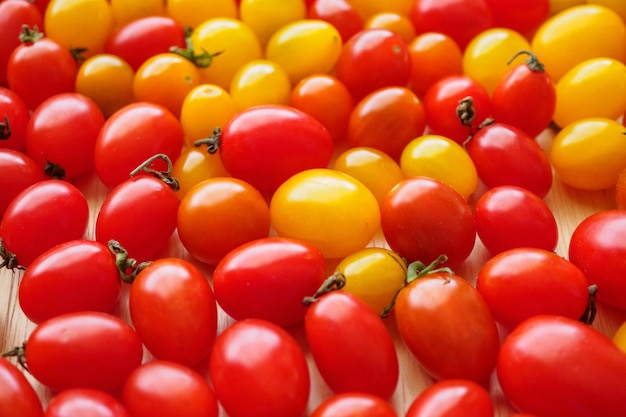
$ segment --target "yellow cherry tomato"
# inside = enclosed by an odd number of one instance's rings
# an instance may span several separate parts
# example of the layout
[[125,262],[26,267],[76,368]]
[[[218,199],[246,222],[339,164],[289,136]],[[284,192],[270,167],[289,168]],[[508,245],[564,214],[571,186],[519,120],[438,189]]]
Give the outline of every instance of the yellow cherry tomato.
[[306,19],[290,23],[282,27],[272,35],[266,47],[266,58],[275,62],[285,69],[293,85],[294,85],[307,76],[317,73],[327,73],[332,70],[341,53],[342,47],[342,39],[336,28],[329,23],[321,20],[311,19]]
[[387,194],[396,184],[404,179],[404,175],[400,167],[396,161],[387,154],[380,150],[368,147],[352,147],[338,155],[333,164],[333,169],[343,172],[350,175],[364,184],[374,195],[381,205]]
[[185,97],[181,108],[180,119],[187,143],[192,146],[195,141],[212,136],[215,128],[222,128],[236,112],[236,108],[235,103],[229,93],[223,88],[213,84],[200,84],[192,89]]
[[626,22],[626,2],[622,0],[587,0],[587,3],[600,5],[608,8],[614,11]]
[[411,21],[408,16],[399,13],[391,12],[381,12],[371,16],[364,24],[364,29],[374,29],[376,28],[389,30],[401,36],[407,44],[413,40],[416,35],[416,31]]
[[404,15],[409,17],[414,0],[387,0],[383,1],[377,0],[349,0],[349,2],[352,6],[362,18],[365,21],[375,14],[383,12],[392,12]]
[[290,101],[292,87],[288,75],[282,67],[272,61],[266,60],[255,60],[246,64],[236,72],[231,83],[230,90],[230,94],[238,110],[243,110],[253,106],[267,104],[278,104],[287,105]]
[[400,167],[406,177],[424,176],[440,180],[453,188],[467,200],[478,188],[478,176],[476,168],[470,156],[461,145],[447,137],[431,134],[427,134],[414,139],[405,147],[400,159]]
[[568,8],[586,3],[586,0],[549,0],[550,8],[550,15],[554,15]]
[[115,24],[116,27],[120,27],[132,21],[142,18],[152,16],[161,16],[165,15],[165,2],[162,0],[109,0],[111,7]]
[[525,62],[525,56],[519,56],[509,62],[518,51],[530,49],[530,44],[524,36],[514,30],[505,28],[492,28],[481,33],[473,38],[464,50],[462,61],[463,72],[467,75],[481,84],[491,94],[499,80],[512,68]]
[[166,11],[169,16],[182,26],[187,26],[194,28],[198,26],[208,19],[222,17],[236,19],[238,15],[238,10],[236,0],[167,0],[166,5]]
[[613,187],[616,183],[620,173],[626,166],[626,143],[625,136],[626,128],[620,123],[612,119],[600,118],[588,118],[571,123],[558,132],[553,141],[550,151],[550,159],[557,175],[563,182],[577,189],[590,190],[600,190]]
[[553,16],[542,24],[533,37],[531,44],[532,49],[544,65],[546,72],[552,76],[555,81],[559,79],[568,71],[576,65],[586,60],[597,57],[611,58],[624,62],[626,54],[626,25],[617,13],[605,7],[593,4],[586,4],[568,8]]
[[307,14],[306,4],[304,0],[241,0],[239,7],[239,15],[241,20],[248,25],[256,33],[259,40],[262,45],[266,45],[273,33],[283,26],[294,21],[305,19]]
[[82,57],[87,58],[96,54],[103,52],[105,44],[113,29],[113,15],[111,7],[107,0],[51,0],[46,9],[44,20],[45,33],[47,37],[53,39],[63,46],[69,49],[85,49],[81,53]]
[[346,280],[343,290],[351,293],[362,299],[378,313],[382,313],[385,308],[389,306],[396,293],[404,284],[407,273],[407,264],[398,254],[386,248],[378,247],[368,247],[349,255],[340,261],[336,268],[336,272],[341,273],[345,276]]
[[620,326],[613,336],[612,340],[620,349],[626,353],[626,321],[620,325]]
[[312,244],[320,249],[326,258],[331,259],[342,258],[367,246],[380,227],[380,212],[377,200],[367,187],[349,175],[332,169],[318,168],[299,172],[280,185],[271,198],[270,207],[271,222],[279,236],[289,237],[303,240]]
[[210,153],[204,148],[189,147],[183,151],[173,164],[171,175],[179,181],[179,188],[177,194],[181,200],[187,193],[187,192],[197,184],[207,179],[217,177],[226,177],[230,176],[224,167],[221,160],[219,153]]
[[626,113],[626,65],[619,61],[608,58],[592,58],[577,65],[565,74],[556,84],[557,99],[554,117],[554,122],[562,127],[577,120],[592,117],[601,117],[616,119]]
[[248,25],[239,20],[231,18],[214,18],[205,21],[196,27],[192,32],[190,38],[192,46],[195,51],[206,51],[220,54],[213,59],[209,67],[199,69],[204,82],[217,85],[228,90],[234,74],[245,64],[254,60],[261,59],[263,54],[261,46],[257,36]]
[[128,63],[122,59],[114,55],[108,54],[99,54],[87,59],[79,68],[76,78],[75,87],[77,92],[91,98],[99,107],[107,118],[116,111],[126,105],[134,102],[133,87],[134,72]]

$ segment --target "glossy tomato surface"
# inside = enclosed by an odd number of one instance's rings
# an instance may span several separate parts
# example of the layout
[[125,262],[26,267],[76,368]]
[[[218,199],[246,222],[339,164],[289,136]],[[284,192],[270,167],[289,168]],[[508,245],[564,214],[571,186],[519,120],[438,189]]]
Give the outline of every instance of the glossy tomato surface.
[[48,404],[45,413],[45,417],[74,417],[72,416],[87,414],[93,417],[129,417],[130,415],[121,402],[112,395],[104,391],[94,389],[76,388],[62,391],[53,397]]
[[364,415],[371,417],[397,417],[398,415],[389,402],[375,395],[363,393],[343,393],[341,394],[336,394],[330,397],[317,406],[312,412],[311,417],[333,417],[339,415],[346,417],[356,417]]
[[21,370],[8,360],[0,357],[0,411],[4,416],[11,417],[43,417],[43,406],[38,396],[33,387]]
[[462,379],[450,379],[439,381],[428,387],[419,394],[410,405],[405,417],[454,417],[460,415],[468,417],[490,417],[494,415],[494,406],[487,390],[484,386],[470,380]]
[[6,209],[15,196],[28,187],[39,181],[47,179],[41,167],[34,162],[30,157],[23,152],[7,148],[0,149],[0,186],[3,192],[0,196],[0,218],[3,216]]

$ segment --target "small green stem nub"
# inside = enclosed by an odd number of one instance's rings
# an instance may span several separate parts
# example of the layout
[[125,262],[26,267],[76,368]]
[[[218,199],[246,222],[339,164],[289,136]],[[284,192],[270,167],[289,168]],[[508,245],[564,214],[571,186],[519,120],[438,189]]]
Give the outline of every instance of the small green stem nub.
[[0,140],[6,140],[10,138],[12,133],[9,122],[8,116],[5,113],[3,116],[4,122],[0,124]]
[[578,320],[588,325],[592,324],[595,318],[597,312],[596,305],[596,296],[598,289],[598,285],[593,284],[588,287],[588,301],[587,306],[584,312]]
[[109,250],[115,255],[118,271],[123,282],[131,284],[139,273],[151,263],[148,261],[137,264],[136,259],[128,257],[128,253],[117,240],[109,240],[108,245]]
[[[175,191],[178,191],[180,187],[179,181],[176,178],[172,177],[173,164],[168,156],[164,154],[157,154],[147,159],[147,160],[142,163],[130,173],[130,177],[134,177],[142,171],[153,175],[163,181]],[[167,165],[167,171],[159,171],[152,168],[149,166],[158,159],[161,159],[165,161]]]
[[18,362],[22,368],[26,371],[30,373],[26,361],[25,351],[26,349],[26,341],[20,346],[18,346],[6,352],[2,353],[1,357],[16,357]]
[[23,23],[21,32],[19,35],[19,39],[21,43],[33,43],[42,38],[45,35],[39,31],[37,24],[32,29],[27,25]]
[[203,52],[200,54],[196,54],[193,47],[191,40],[191,36],[192,29],[188,27],[185,27],[185,36],[186,48],[181,48],[177,46],[172,46],[169,50],[170,52],[181,56],[187,59],[192,62],[195,66],[201,68],[205,68],[209,67],[212,63],[213,59],[223,53],[225,51],[219,51],[214,53],[210,53],[203,49]]
[[507,65],[509,65],[520,55],[524,54],[530,56],[526,60],[526,64],[530,70],[538,72],[545,72],[545,68],[543,64],[539,61],[537,55],[532,52],[528,50],[519,50],[508,62],[507,60]]
[[27,269],[25,267],[20,265],[18,261],[17,256],[13,253],[7,250],[1,237],[0,240],[0,268],[5,268],[12,270],[12,271],[16,269],[23,270]]
[[346,282],[346,278],[344,274],[340,272],[336,272],[336,273],[327,278],[313,296],[304,297],[303,302],[304,306],[308,306],[315,302],[317,302],[319,298],[325,294],[335,290],[338,290],[344,287]]
[[213,132],[213,135],[207,138],[201,139],[194,142],[194,146],[197,147],[207,144],[207,152],[210,154],[215,154],[218,150],[220,146],[221,140],[221,127],[216,127]]

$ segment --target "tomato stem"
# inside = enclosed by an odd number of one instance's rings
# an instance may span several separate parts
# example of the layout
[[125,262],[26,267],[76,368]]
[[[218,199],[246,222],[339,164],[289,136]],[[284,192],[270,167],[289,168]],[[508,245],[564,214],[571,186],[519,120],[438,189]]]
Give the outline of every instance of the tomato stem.
[[521,50],[516,53],[513,56],[508,62],[507,60],[507,65],[509,65],[519,56],[523,54],[529,55],[525,62],[529,69],[533,71],[540,72],[545,72],[545,68],[543,64],[539,60],[537,56],[532,51],[526,50]]
[[599,287],[595,284],[591,284],[593,285],[588,286],[588,302],[586,308],[584,312],[578,320],[588,325],[592,324],[595,318],[597,312],[596,305],[596,295]]
[[0,264],[0,268],[5,268],[12,270],[12,271],[16,269],[23,270],[27,269],[25,267],[20,265],[18,261],[17,256],[13,253],[7,250],[1,237],[0,239],[0,258],[3,260]]
[[10,138],[12,133],[9,122],[8,116],[5,114],[3,115],[4,121],[5,122],[1,123],[0,124],[0,140],[6,140]]
[[190,36],[192,31],[191,27],[185,27],[185,36],[186,48],[181,48],[177,46],[172,46],[169,50],[170,52],[181,56],[189,60],[196,66],[200,68],[207,68],[212,64],[213,58],[223,53],[225,51],[219,51],[214,53],[210,53],[204,49],[203,49],[201,54],[196,54],[193,47]]
[[2,357],[16,357],[18,362],[23,369],[30,373],[26,361],[25,353],[26,345],[26,341],[20,346],[18,346],[6,352],[2,353]]
[[44,36],[43,32],[40,32],[37,25],[33,26],[32,30],[27,24],[23,24],[21,34],[20,32],[19,38],[20,42],[27,44],[33,43],[40,39]]
[[317,302],[319,298],[325,294],[335,290],[338,290],[344,287],[346,282],[346,278],[344,274],[340,272],[336,272],[325,280],[320,287],[313,296],[304,297],[303,302],[304,306],[308,306],[315,302]]
[[[133,177],[138,174],[142,171],[153,175],[161,180],[165,183],[172,189],[175,191],[178,191],[180,187],[179,181],[171,175],[173,169],[173,165],[170,159],[167,155],[163,154],[156,154],[146,160],[142,163],[130,173],[130,176]],[[149,166],[158,159],[161,159],[165,161],[167,165],[167,171],[159,171],[152,168]]]
[[48,176],[49,177],[56,179],[63,179],[65,176],[65,171],[62,167],[62,166],[56,163],[50,161],[46,159],[46,163],[44,167],[44,174]]
[[128,253],[118,241],[114,240],[109,240],[108,245],[109,250],[115,255],[117,267],[122,281],[131,284],[142,270],[150,264],[149,260],[138,264],[135,258],[128,258]]
[[221,140],[221,127],[216,127],[213,132],[213,135],[207,138],[201,139],[194,142],[194,146],[197,147],[204,145],[208,145],[207,150],[208,154],[215,154],[218,150],[220,146]]

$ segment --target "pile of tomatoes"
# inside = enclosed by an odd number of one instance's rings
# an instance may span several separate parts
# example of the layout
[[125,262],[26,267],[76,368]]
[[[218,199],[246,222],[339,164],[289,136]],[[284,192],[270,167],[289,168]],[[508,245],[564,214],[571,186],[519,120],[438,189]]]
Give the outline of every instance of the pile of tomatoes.
[[[4,417],[170,417],[302,417],[395,417],[494,416],[494,392],[500,391],[517,417],[625,416],[626,324],[612,338],[593,328],[597,302],[617,311],[626,311],[626,37],[626,8],[621,0],[113,0],[5,0],[0,5],[0,261],[17,282],[16,305],[32,326],[22,345],[4,347],[0,365],[0,414]],[[546,199],[555,181],[584,192],[614,191],[614,208],[588,216],[565,238]],[[411,381],[411,372],[422,373],[430,382],[413,398],[392,400],[402,379]],[[479,242],[489,254],[473,277],[464,268]],[[315,373],[329,391],[311,401]],[[420,369],[405,369],[398,352],[408,351]],[[559,239],[566,239],[568,254],[555,254]],[[35,391],[33,381],[48,391]]]

